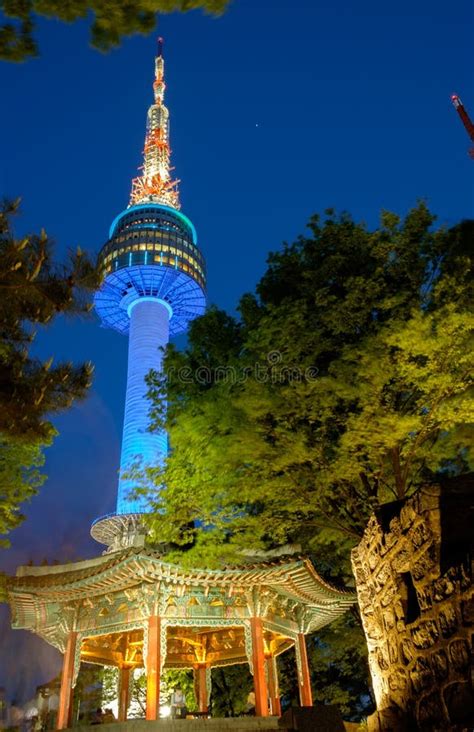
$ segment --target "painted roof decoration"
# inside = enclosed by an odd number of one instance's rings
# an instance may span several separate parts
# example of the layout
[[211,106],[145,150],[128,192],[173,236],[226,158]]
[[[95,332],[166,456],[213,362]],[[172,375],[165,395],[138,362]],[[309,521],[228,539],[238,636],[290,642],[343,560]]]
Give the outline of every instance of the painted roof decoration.
[[204,660],[212,666],[249,661],[250,637],[250,617],[262,617],[268,646],[275,656],[293,645],[298,633],[310,633],[324,626],[346,611],[355,601],[355,594],[334,588],[319,576],[307,557],[283,557],[272,561],[216,570],[200,569],[189,570],[164,561],[157,551],[146,548],[130,548],[123,551],[72,564],[36,567],[28,566],[19,567],[16,576],[8,579],[7,590],[15,627],[31,630],[60,650],[64,650],[68,632],[73,629],[80,635],[80,660],[117,665],[125,663],[138,667],[144,663],[147,619],[151,614],[158,613],[167,629],[164,666],[171,668],[189,667]]

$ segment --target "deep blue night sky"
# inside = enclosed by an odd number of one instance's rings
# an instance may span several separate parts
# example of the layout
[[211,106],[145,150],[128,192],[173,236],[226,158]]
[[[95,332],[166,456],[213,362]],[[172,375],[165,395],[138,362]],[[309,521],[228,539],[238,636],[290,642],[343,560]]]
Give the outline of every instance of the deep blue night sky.
[[[182,210],[193,220],[208,264],[208,301],[233,311],[241,293],[252,289],[263,272],[268,252],[301,233],[310,215],[331,205],[375,226],[382,207],[404,214],[420,198],[425,198],[442,223],[449,225],[472,215],[474,163],[467,156],[469,142],[449,98],[455,90],[474,115],[474,89],[469,48],[472,37],[472,17],[468,0],[449,5],[439,0],[402,0],[394,5],[375,1],[234,0],[225,16],[215,19],[198,12],[163,17],[158,30],[164,37],[173,160],[181,185]],[[45,229],[57,242],[60,255],[77,244],[95,254],[104,242],[112,219],[128,204],[130,182],[141,160],[147,107],[151,102],[156,35],[132,38],[107,56],[89,49],[87,22],[71,25],[42,21],[39,25],[40,58],[21,65],[0,64],[2,91],[0,193],[24,199],[16,233]],[[12,549],[0,555],[0,567],[9,572],[29,560],[86,558],[101,551],[89,536],[90,521],[114,507],[126,370],[127,339],[101,328],[93,316],[84,322],[61,321],[38,335],[38,354],[58,359],[91,360],[95,365],[95,381],[88,400],[54,421],[61,434],[47,454],[48,481],[27,509],[27,521],[11,535]],[[0,683],[26,699],[37,682],[49,680],[57,671],[59,657],[41,641],[9,631],[6,613],[0,617]]]

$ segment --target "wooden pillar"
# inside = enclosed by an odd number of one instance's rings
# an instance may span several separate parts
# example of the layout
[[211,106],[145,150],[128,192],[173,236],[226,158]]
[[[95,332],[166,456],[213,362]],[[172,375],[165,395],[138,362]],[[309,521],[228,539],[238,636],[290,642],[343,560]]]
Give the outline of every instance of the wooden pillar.
[[270,711],[273,716],[281,716],[281,708],[279,692],[278,676],[276,659],[273,655],[266,658],[268,685],[268,691],[270,702]]
[[207,678],[206,673],[207,669],[205,664],[201,664],[194,669],[195,693],[199,712],[208,712],[207,693]]
[[119,693],[118,716],[118,721],[127,721],[127,716],[129,704],[130,676],[132,669],[128,667],[123,667],[119,669]]
[[301,706],[313,706],[309,668],[306,645],[305,636],[303,633],[298,633],[297,641],[299,653],[296,654],[297,660],[299,659],[298,677],[300,701]]
[[159,718],[160,675],[161,618],[157,615],[149,617],[148,623],[148,647],[147,670],[146,720],[155,720]]
[[256,716],[268,716],[268,693],[265,675],[265,662],[263,638],[263,624],[261,618],[254,617],[249,620],[251,625],[252,647],[253,673],[254,679],[255,703],[255,712]]
[[74,688],[71,688],[70,695],[69,711],[67,728],[71,728],[75,726],[74,713]]
[[57,721],[57,730],[67,729],[70,723],[72,711],[72,693],[73,689],[72,685],[74,672],[74,666],[77,638],[77,632],[70,630],[67,640],[63,661]]

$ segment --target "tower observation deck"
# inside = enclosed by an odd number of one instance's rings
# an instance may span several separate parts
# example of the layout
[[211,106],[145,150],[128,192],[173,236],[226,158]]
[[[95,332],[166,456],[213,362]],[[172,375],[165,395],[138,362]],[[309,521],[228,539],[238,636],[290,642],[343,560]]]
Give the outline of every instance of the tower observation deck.
[[139,458],[144,465],[163,465],[168,449],[167,434],[148,431],[150,404],[146,397],[148,388],[144,379],[151,369],[160,370],[162,366],[163,350],[171,337],[186,330],[190,322],[205,311],[205,261],[198,247],[195,228],[189,219],[179,211],[178,181],[171,178],[169,135],[169,114],[164,102],[164,64],[161,39],[155,63],[154,100],[148,111],[142,173],[133,180],[129,206],[115,218],[110,228],[109,239],[100,252],[99,258],[105,272],[104,281],[95,298],[96,310],[103,324],[129,337],[127,386],[116,512],[96,520],[91,527],[92,537],[114,550],[135,543],[143,532],[142,519],[147,510],[146,503],[131,496],[135,483],[127,477],[127,471]]

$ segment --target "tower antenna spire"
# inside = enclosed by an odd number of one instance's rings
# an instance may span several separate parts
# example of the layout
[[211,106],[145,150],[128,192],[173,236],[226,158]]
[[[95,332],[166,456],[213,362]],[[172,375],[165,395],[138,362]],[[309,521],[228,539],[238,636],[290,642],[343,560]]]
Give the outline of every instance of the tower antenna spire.
[[[458,114],[471,141],[474,143],[474,125],[472,121],[461,100],[457,94],[451,94],[451,100]],[[474,147],[471,147],[469,151],[470,157],[474,159]]]
[[153,84],[154,96],[154,102],[149,108],[147,117],[145,143],[143,153],[143,160],[142,173],[133,179],[129,206],[150,202],[167,205],[178,210],[180,209],[178,186],[179,181],[172,178],[171,174],[173,169],[170,164],[169,125],[169,112],[164,102],[164,95],[166,87],[164,77],[163,39],[159,37],[157,55],[155,59],[155,79]]

